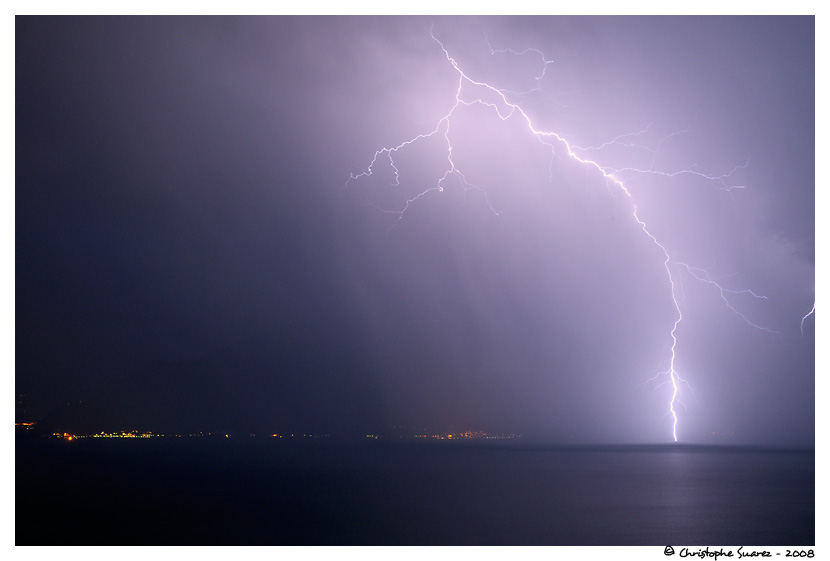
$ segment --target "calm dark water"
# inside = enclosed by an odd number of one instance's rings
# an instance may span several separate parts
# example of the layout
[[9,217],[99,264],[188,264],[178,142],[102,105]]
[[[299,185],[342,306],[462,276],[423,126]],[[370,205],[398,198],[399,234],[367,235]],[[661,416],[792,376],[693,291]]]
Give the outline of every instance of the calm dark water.
[[16,545],[142,545],[659,545],[814,545],[814,452],[725,447],[651,446],[564,448],[517,445],[406,444],[377,442],[353,443],[188,439],[51,441],[18,439],[16,446]]

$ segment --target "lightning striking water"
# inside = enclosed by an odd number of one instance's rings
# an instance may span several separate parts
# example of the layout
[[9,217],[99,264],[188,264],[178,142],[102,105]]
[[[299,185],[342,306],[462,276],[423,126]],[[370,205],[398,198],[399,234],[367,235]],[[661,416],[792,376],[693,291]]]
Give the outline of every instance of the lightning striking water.
[[[353,181],[372,176],[376,165],[386,158],[394,176],[393,185],[399,185],[399,170],[395,163],[394,155],[419,141],[436,136],[441,136],[446,147],[447,168],[435,183],[404,202],[403,207],[396,210],[380,209],[402,218],[416,201],[434,192],[443,192],[446,181],[451,177],[456,178],[464,190],[476,189],[482,193],[491,211],[497,216],[501,213],[489,202],[486,189],[470,182],[458,168],[453,158],[453,146],[450,133],[453,116],[464,107],[480,105],[490,108],[501,121],[517,118],[522,120],[531,134],[550,151],[550,174],[551,180],[556,147],[564,147],[567,157],[593,170],[631,201],[631,217],[662,256],[666,282],[666,291],[673,304],[675,316],[668,332],[670,347],[668,367],[656,376],[665,376],[672,389],[667,412],[671,419],[673,441],[678,441],[678,405],[684,405],[679,399],[681,383],[689,384],[679,376],[676,366],[679,327],[684,318],[678,294],[679,279],[673,271],[673,266],[683,268],[692,278],[715,288],[726,306],[752,327],[772,333],[778,332],[755,323],[733,307],[727,296],[731,294],[747,294],[757,299],[767,298],[748,290],[729,290],[713,279],[707,270],[673,261],[667,248],[655,235],[638,213],[638,209],[631,192],[619,176],[623,173],[656,175],[671,178],[683,175],[692,175],[714,184],[716,188],[727,192],[746,187],[730,183],[730,178],[737,171],[748,166],[748,162],[737,166],[725,174],[715,175],[698,171],[695,164],[681,170],[670,172],[656,170],[654,164],[661,147],[669,138],[688,132],[690,127],[672,133],[660,139],[654,147],[636,140],[650,130],[651,124],[638,132],[622,134],[597,146],[577,146],[560,133],[537,129],[526,110],[512,98],[521,98],[540,91],[549,65],[554,64],[541,51],[531,48],[520,51],[509,49],[495,49],[487,42],[491,54],[504,53],[519,56],[529,55],[540,58],[541,70],[534,78],[535,87],[519,92],[497,87],[485,81],[478,81],[465,72],[431,29],[430,34],[457,75],[457,86],[454,101],[448,112],[439,118],[432,129],[393,146],[384,147],[376,151],[369,165],[360,173],[351,173],[343,188]],[[645,169],[632,167],[611,168],[588,156],[612,145],[643,149],[651,154],[651,165]],[[483,95],[468,95],[476,91],[489,92],[496,101],[485,100]],[[802,330],[804,321],[813,311],[802,318]]]

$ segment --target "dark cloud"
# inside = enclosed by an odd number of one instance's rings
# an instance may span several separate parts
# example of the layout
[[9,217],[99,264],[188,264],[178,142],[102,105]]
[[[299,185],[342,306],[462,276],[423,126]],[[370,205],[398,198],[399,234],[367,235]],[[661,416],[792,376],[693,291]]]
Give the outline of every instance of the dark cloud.
[[[544,62],[538,54],[491,53],[491,49],[539,49],[550,61],[539,92],[517,97],[538,129],[558,131],[573,146],[596,146],[630,132],[633,146],[588,152],[612,167],[721,175],[741,165],[723,184],[691,173],[673,176],[620,171],[648,228],[668,248],[684,320],[678,328],[677,369],[694,391],[682,387],[679,435],[690,442],[731,431],[740,442],[812,443],[814,436],[814,348],[811,318],[802,337],[799,321],[814,303],[814,20],[810,18],[68,18],[19,17],[16,21],[16,390],[27,395],[33,416],[44,417],[66,402],[97,400],[108,403],[107,422],[134,422],[116,415],[163,401],[169,422],[355,430],[392,424],[523,432],[557,440],[663,441],[670,437],[669,388],[649,379],[667,366],[675,314],[661,252],[633,219],[631,201],[592,168],[574,161],[558,141],[555,160],[519,117],[501,121],[488,106],[459,107],[452,120],[453,159],[474,189],[452,178],[399,213],[414,196],[435,185],[448,166],[443,136],[416,142],[394,155],[401,183],[383,156],[368,177],[345,183],[368,166],[375,151],[430,132],[454,104],[459,77],[429,33],[431,28],[465,70],[510,90],[532,89]],[[696,280],[678,262],[702,268],[732,291],[750,289],[768,299],[729,293],[729,301],[747,320],[781,334],[756,329],[726,306],[715,286]],[[141,390],[141,380],[152,380],[168,397]]]

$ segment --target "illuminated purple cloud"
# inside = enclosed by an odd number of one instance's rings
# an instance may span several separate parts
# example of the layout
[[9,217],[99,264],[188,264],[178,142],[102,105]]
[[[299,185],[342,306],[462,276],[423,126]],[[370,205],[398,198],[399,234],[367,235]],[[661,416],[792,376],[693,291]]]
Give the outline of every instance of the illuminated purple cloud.
[[[441,146],[429,145],[432,152],[445,155],[444,167],[436,167],[432,181],[425,173],[420,189],[411,181],[412,194],[404,195],[396,207],[376,207],[402,221],[413,207],[428,197],[440,198],[451,185],[465,193],[474,189],[494,216],[503,216],[492,203],[487,179],[471,181],[466,173],[487,163],[473,159],[463,168],[455,162],[463,147],[475,153],[477,141],[483,144],[501,135],[513,135],[511,143],[502,144],[502,160],[517,150],[526,150],[528,140],[533,136],[549,153],[548,175],[551,197],[556,198],[557,181],[567,180],[567,172],[561,171],[561,160],[569,160],[583,166],[596,176],[581,174],[578,180],[590,185],[604,182],[608,190],[606,196],[615,197],[615,190],[628,200],[628,214],[645,236],[659,251],[655,258],[664,268],[664,289],[652,295],[653,302],[643,303],[648,308],[661,299],[669,299],[675,316],[665,318],[665,332],[655,343],[669,347],[665,368],[647,381],[657,388],[668,384],[667,409],[673,441],[678,441],[678,406],[686,407],[681,398],[685,390],[694,395],[689,382],[681,378],[676,367],[679,339],[685,308],[693,319],[697,303],[687,303],[680,277],[713,287],[725,307],[751,328],[783,337],[783,333],[746,317],[751,313],[758,314],[758,303],[742,299],[740,307],[752,311],[744,312],[734,306],[732,300],[749,295],[754,300],[769,300],[748,288],[730,288],[704,268],[690,265],[676,258],[677,252],[661,242],[638,212],[638,199],[649,197],[649,189],[713,189],[727,194],[747,188],[733,178],[748,168],[749,162],[735,165],[721,173],[705,171],[697,162],[686,161],[681,169],[667,168],[664,151],[679,159],[683,154],[670,146],[675,138],[690,134],[695,124],[660,136],[649,135],[653,122],[631,132],[624,132],[587,146],[579,146],[567,138],[580,136],[577,128],[568,135],[536,123],[545,120],[539,107],[549,104],[567,112],[568,106],[556,101],[557,96],[545,96],[553,62],[541,51],[532,47],[496,49],[484,38],[490,54],[505,56],[501,64],[478,61],[489,78],[479,79],[465,71],[436,34],[433,25],[429,34],[442,52],[457,81],[452,102],[443,110],[437,110],[433,127],[400,142],[377,150],[366,168],[350,175],[345,188],[357,181],[374,179],[375,171],[386,166],[394,175],[388,189],[402,190],[402,173],[395,160],[411,147],[437,138]],[[590,235],[594,224],[571,225],[573,236]],[[606,123],[602,119],[587,124],[586,130],[602,131]],[[474,122],[465,123],[463,114],[475,108],[485,109],[475,114]],[[523,81],[514,68],[525,71],[529,77],[518,90],[510,89]],[[506,172],[515,174],[517,183],[523,183],[525,170]],[[678,186],[665,185],[666,180],[688,179]],[[465,134],[482,134],[480,141],[464,139]],[[527,59],[532,59],[537,67],[535,72],[528,72]],[[486,119],[495,124],[485,130],[479,123]],[[585,384],[602,384],[602,376],[598,376]],[[456,141],[457,136],[470,142],[462,147]],[[629,184],[638,188],[636,198],[629,189]],[[707,221],[701,219],[699,228],[709,228]],[[695,150],[689,150],[688,158],[695,158]],[[711,255],[718,255],[717,244]],[[555,125],[558,119],[546,119]],[[503,123],[500,131],[496,119]],[[542,161],[529,165],[542,166]],[[653,282],[645,276],[644,283]],[[812,311],[802,318],[802,324]],[[695,210],[687,209],[693,217]],[[689,436],[694,441],[701,437]]]
[[269,430],[378,431],[391,424],[446,431],[469,430],[522,433],[550,441],[589,442],[673,441],[702,442],[814,442],[814,18],[670,17],[533,17],[20,18],[16,19],[16,390],[31,400],[26,413],[39,420],[72,404],[117,424],[132,414],[179,422]]

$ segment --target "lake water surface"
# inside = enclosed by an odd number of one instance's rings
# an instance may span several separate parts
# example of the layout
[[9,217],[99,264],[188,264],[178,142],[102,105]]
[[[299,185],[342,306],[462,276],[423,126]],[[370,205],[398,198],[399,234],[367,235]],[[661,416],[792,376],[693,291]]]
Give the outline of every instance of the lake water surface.
[[71,442],[20,438],[16,443],[16,545],[526,545],[649,545],[797,546],[815,543],[815,459],[813,451],[701,446],[617,446],[567,447],[534,446],[526,443],[433,443],[293,441],[254,439],[85,439]]

